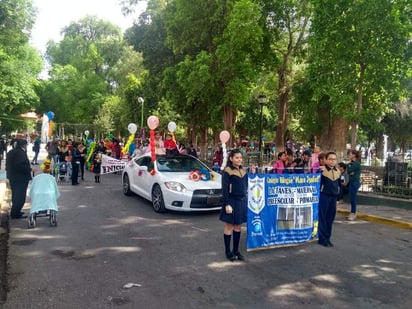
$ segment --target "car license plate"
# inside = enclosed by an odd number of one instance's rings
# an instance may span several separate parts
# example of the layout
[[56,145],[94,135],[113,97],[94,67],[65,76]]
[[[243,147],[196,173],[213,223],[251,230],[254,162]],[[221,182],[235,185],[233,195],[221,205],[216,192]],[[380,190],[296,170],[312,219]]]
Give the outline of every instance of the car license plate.
[[219,205],[221,202],[221,197],[215,196],[211,196],[213,197],[207,197],[207,204],[210,205]]

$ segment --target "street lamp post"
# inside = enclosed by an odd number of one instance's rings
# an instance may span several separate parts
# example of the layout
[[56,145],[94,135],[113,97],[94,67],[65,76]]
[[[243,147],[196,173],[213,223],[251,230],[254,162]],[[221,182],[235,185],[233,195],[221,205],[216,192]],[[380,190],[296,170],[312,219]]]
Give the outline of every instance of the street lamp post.
[[140,128],[141,130],[143,129],[144,117],[144,99],[142,97],[138,97],[138,101],[141,105],[141,124]]
[[266,101],[266,97],[264,94],[260,94],[257,99],[260,106],[260,119],[259,138],[259,158],[258,162],[259,168],[262,164],[262,134],[263,116],[263,106],[265,105]]

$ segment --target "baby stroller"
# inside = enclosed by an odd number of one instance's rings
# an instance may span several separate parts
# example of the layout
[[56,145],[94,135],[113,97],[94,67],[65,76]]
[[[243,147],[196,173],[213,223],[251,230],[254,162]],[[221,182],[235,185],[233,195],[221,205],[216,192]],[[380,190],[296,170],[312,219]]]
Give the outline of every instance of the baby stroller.
[[70,162],[63,161],[61,162],[59,161],[55,163],[54,174],[57,182],[58,181],[62,181],[64,180],[69,181],[69,180],[71,176],[71,166]]
[[32,228],[36,227],[37,222],[36,221],[37,217],[49,217],[50,226],[57,226],[57,214],[58,208],[57,201],[60,195],[55,178],[51,175],[47,173],[43,173],[34,177],[31,186],[29,195],[31,199],[31,206],[30,213],[28,221],[28,228]]

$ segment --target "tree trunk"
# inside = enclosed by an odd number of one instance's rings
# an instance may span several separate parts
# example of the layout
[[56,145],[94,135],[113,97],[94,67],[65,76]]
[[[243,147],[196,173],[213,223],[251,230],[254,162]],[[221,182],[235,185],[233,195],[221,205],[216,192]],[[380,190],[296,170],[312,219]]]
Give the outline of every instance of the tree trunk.
[[201,158],[202,160],[206,160],[207,158],[208,142],[207,141],[207,133],[208,129],[206,128],[201,128],[200,131],[201,135],[200,148]]
[[323,128],[318,138],[318,145],[320,145],[322,152],[335,151],[339,160],[343,160],[346,156],[347,133],[349,130],[349,120],[343,118],[338,116],[332,116],[329,108],[318,108],[318,115],[319,123],[321,123]]
[[231,105],[225,105],[224,108],[224,120],[223,129],[228,131],[230,134],[230,138],[226,145],[229,147],[231,147],[235,138],[234,136],[235,128],[234,123],[235,125],[235,116],[234,111]]
[[290,89],[288,84],[287,86],[287,74],[286,63],[278,71],[278,90],[279,98],[278,119],[278,123],[276,131],[275,143],[277,152],[283,151],[285,147],[285,136],[287,128],[288,122],[288,101]]
[[[364,64],[360,64],[359,81],[359,83],[357,95],[357,99],[356,114],[357,116],[361,115],[362,110],[363,98],[363,84],[366,67],[366,65]],[[358,119],[356,119],[351,121],[351,147],[352,149],[356,149],[357,143],[357,135],[358,123],[359,123]]]

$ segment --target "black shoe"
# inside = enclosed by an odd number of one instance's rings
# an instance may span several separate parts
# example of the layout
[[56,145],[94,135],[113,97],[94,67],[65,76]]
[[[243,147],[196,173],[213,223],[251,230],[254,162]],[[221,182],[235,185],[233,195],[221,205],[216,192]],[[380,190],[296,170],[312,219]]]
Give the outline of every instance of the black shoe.
[[242,261],[246,260],[245,259],[243,255],[239,252],[235,253],[234,254],[237,260]]
[[334,246],[333,243],[332,244],[329,240],[327,243],[328,248],[329,247],[333,247]]
[[318,241],[318,244],[324,246],[325,247],[329,247],[329,244],[326,242],[322,242]]
[[28,216],[24,214],[21,214],[17,216],[11,216],[12,219],[23,219],[28,217]]
[[236,258],[235,254],[232,252],[228,252],[230,253],[226,253],[226,257],[229,261],[233,262]]
[[79,185],[78,181],[77,183],[72,183],[72,185]]
[[35,163],[33,162],[31,162],[31,165],[35,165]]

